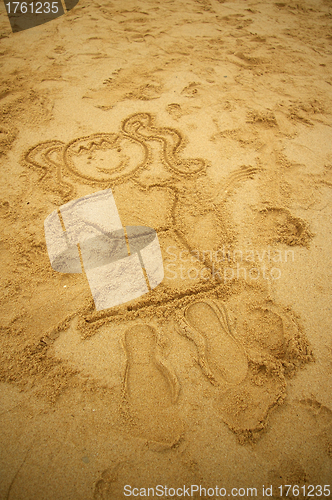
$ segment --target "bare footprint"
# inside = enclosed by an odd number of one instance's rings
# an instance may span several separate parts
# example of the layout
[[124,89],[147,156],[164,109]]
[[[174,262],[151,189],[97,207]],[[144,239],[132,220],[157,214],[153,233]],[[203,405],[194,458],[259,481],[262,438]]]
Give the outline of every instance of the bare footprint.
[[125,332],[124,346],[127,356],[127,362],[124,379],[123,396],[123,408],[131,433],[147,440],[147,444],[152,450],[159,451],[173,447],[180,441],[183,431],[183,424],[174,405],[178,399],[179,391],[179,384],[176,376],[160,357],[158,353],[156,332],[154,328],[144,323],[130,328]]
[[213,300],[203,300],[189,305],[186,309],[183,316],[178,315],[178,332],[194,342],[197,348],[199,364],[204,374],[213,385],[220,385],[226,382],[230,384],[239,384],[246,378],[248,367],[248,362],[244,349],[236,340],[233,335],[231,330],[226,308],[223,304],[219,306]]
[[313,434],[315,437],[315,439],[321,442],[325,451],[330,458],[332,458],[332,412],[329,408],[318,401],[312,396],[311,398],[304,399],[300,401],[301,406],[305,408],[309,412],[313,418],[315,423]]
[[112,483],[116,481],[118,477],[118,472],[122,465],[120,461],[117,465],[112,468],[105,469],[102,473],[100,479],[96,482],[94,492],[94,497],[93,495],[94,500],[108,500],[112,498],[112,490],[111,492]]
[[[165,500],[175,496],[167,494],[163,485],[171,486],[176,490],[187,484],[197,484],[197,478],[193,472],[179,457],[173,455],[172,462],[167,455],[159,454],[152,454],[148,452],[142,456],[135,455],[120,462],[104,470],[95,484],[93,500],[121,500],[126,497],[143,497],[156,498],[162,496]],[[160,485],[157,491],[156,485]],[[162,494],[164,489],[165,495]]]
[[[305,495],[303,495],[303,488],[308,491],[308,486],[311,482],[306,471],[298,460],[284,456],[276,468],[272,469],[268,472],[268,484],[272,486],[273,499],[301,500],[305,500]],[[300,485],[298,486],[292,486],[294,485]]]

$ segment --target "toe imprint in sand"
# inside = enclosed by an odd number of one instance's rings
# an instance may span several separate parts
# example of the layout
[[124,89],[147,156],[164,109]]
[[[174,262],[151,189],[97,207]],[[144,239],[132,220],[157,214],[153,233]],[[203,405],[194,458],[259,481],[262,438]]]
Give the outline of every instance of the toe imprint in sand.
[[184,316],[178,318],[179,325],[178,332],[194,342],[197,348],[199,364],[204,374],[212,384],[217,385],[226,382],[233,384],[239,384],[245,379],[248,368],[248,361],[243,347],[237,342],[232,333],[226,309],[224,305],[219,306],[211,300],[205,300],[196,302],[188,306],[185,311]]
[[179,393],[179,384],[176,376],[172,371],[158,355],[156,330],[148,325],[143,324],[131,327],[125,332],[124,345],[127,356],[127,362],[125,371],[123,392],[124,400],[123,408],[128,418],[131,433],[147,440],[148,446],[156,451],[172,447],[180,440],[183,428],[175,406]]

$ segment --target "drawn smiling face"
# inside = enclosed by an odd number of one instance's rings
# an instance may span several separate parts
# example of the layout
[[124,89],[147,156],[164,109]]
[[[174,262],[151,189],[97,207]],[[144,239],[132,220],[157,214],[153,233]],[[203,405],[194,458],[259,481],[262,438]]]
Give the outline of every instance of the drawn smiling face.
[[199,175],[204,174],[207,166],[205,160],[198,158],[187,158],[182,156],[184,141],[180,132],[175,129],[155,126],[154,117],[148,113],[137,113],[124,120],[118,133],[98,133],[74,139],[67,143],[57,140],[49,140],[38,144],[29,149],[24,156],[24,161],[27,166],[39,169],[41,173],[40,181],[44,184],[45,189],[56,191],[61,195],[61,203],[79,196],[78,187],[82,183],[90,185],[94,190],[110,188],[134,178],[135,183],[145,190],[157,185],[169,188],[177,181],[192,180]]
[[101,185],[108,184],[131,176],[144,165],[147,157],[147,152],[142,145],[133,139],[120,134],[104,133],[99,133],[73,140],[64,147],[63,154],[64,165],[70,173],[86,182],[90,182],[97,183]]

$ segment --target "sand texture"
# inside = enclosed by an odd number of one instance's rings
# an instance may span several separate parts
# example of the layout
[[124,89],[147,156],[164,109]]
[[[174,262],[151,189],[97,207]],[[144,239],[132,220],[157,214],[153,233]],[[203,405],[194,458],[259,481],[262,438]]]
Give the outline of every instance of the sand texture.
[[[0,163],[2,184],[0,190],[1,243],[0,281],[0,500],[116,500],[124,498],[124,486],[143,488],[165,485],[175,488],[190,484],[224,489],[256,487],[260,499],[263,485],[273,487],[273,499],[280,498],[278,486],[287,484],[303,486],[332,484],[332,343],[331,339],[332,157],[332,4],[330,0],[287,1],[161,0],[81,0],[70,12],[41,26],[13,34],[2,2],[0,6]],[[63,204],[111,188],[123,227],[148,226],[157,232],[164,265],[164,280],[143,296],[108,309],[96,310],[86,275],[55,272],[51,267],[44,234],[44,220]],[[304,500],[310,497],[302,491],[281,498]]]

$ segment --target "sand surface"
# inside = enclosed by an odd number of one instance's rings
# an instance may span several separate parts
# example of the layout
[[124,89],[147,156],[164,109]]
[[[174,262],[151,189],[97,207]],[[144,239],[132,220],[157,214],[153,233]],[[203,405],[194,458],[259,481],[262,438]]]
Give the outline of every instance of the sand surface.
[[[280,498],[279,485],[304,485],[298,496],[292,491],[282,498],[308,498],[308,486],[332,484],[332,351],[331,332],[332,164],[331,39],[332,5],[329,0],[276,3],[272,1],[162,0],[82,1],[62,18],[13,35],[2,2],[0,6],[0,145],[1,287],[0,320],[0,498],[8,500],[116,500],[124,497],[124,484],[132,488],[200,486],[207,488],[240,488],[257,487],[257,498],[262,498],[262,486],[272,486],[272,498]],[[123,226],[143,225],[156,229],[164,261],[165,278],[159,286],[136,300],[97,312],[84,274],[62,274],[51,269],[45,241],[44,219],[65,202],[108,188],[113,191]],[[174,498],[172,490],[161,498]]]

